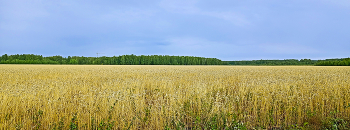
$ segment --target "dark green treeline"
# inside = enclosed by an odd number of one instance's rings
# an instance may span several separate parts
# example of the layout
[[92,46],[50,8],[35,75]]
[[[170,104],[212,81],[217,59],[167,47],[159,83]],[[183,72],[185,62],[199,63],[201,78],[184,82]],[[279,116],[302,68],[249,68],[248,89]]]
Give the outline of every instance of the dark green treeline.
[[282,65],[314,65],[318,62],[317,60],[305,59],[297,60],[299,59],[287,59],[283,60],[259,60],[243,61],[226,61],[231,65],[263,65],[267,66]]
[[187,56],[179,56],[157,55],[143,55],[139,56],[133,55],[127,55],[108,57],[91,57],[67,56],[69,57],[55,56],[43,57],[42,55],[26,54],[9,55],[5,54],[0,57],[0,64],[78,64],[85,65],[83,64],[92,65],[147,65],[254,65],[263,65],[267,66],[280,65],[305,65],[328,66],[350,66],[350,58],[332,59],[320,60],[302,59],[300,60],[296,59],[274,60],[262,60],[240,61],[222,61],[218,59],[214,58],[210,58]]
[[330,59],[320,60],[302,59],[301,60],[295,59],[276,60],[260,60],[242,61],[225,61],[230,65],[251,65],[255,66],[262,65],[269,66],[292,65],[306,65],[325,66],[350,66],[350,58],[343,58],[339,59]]
[[350,66],[350,58],[345,58],[341,59],[331,59],[321,60],[319,61],[314,65],[319,66]]
[[143,55],[139,56],[133,55],[127,55],[108,57],[102,56],[104,57],[99,57],[67,56],[69,57],[55,56],[43,57],[42,55],[26,54],[9,55],[5,54],[0,57],[0,64],[68,64],[91,65],[222,65],[227,63],[215,58],[194,57],[192,56],[179,56],[157,55]]
[[350,66],[350,58],[343,58],[339,59],[330,59],[320,60],[302,59],[301,60],[295,59],[276,60],[260,60],[242,61],[226,61],[227,63],[225,64],[234,65],[250,65],[257,66],[262,65],[269,66],[292,65],[306,65],[325,66]]

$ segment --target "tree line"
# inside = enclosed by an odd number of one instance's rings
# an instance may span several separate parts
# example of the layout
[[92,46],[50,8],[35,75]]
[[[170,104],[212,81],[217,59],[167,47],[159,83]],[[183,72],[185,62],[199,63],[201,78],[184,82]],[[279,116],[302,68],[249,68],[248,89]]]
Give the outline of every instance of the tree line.
[[320,60],[302,59],[301,60],[295,59],[276,60],[260,60],[242,61],[226,61],[227,63],[225,64],[234,65],[263,65],[267,66],[282,65],[306,65],[325,66],[350,66],[350,58],[343,58],[339,59],[330,59]]
[[332,59],[319,60],[303,59],[300,60],[296,59],[274,60],[262,60],[240,61],[222,61],[216,58],[209,58],[189,56],[179,56],[157,55],[142,55],[138,56],[131,54],[132,55],[127,55],[108,57],[104,56],[100,57],[95,57],[73,56],[63,57],[58,55],[54,56],[43,57],[42,55],[27,54],[23,54],[9,55],[5,54],[0,57],[0,64],[68,64],[91,65],[264,65],[268,66],[281,65],[305,65],[328,66],[350,66],[350,58]]
[[227,63],[215,58],[194,57],[192,56],[179,56],[157,55],[142,55],[138,56],[131,54],[132,55],[127,55],[108,57],[104,56],[100,57],[95,57],[73,56],[63,57],[58,55],[54,56],[43,57],[42,55],[27,54],[23,54],[9,55],[5,54],[0,57],[0,64],[68,64],[91,65],[223,65]]
[[262,65],[269,66],[286,65],[314,65],[318,62],[317,60],[305,59],[297,60],[299,59],[286,59],[284,60],[258,60],[242,61],[227,61],[227,64],[232,65]]
[[350,66],[350,58],[344,58],[340,59],[328,59],[320,61],[319,61],[314,65],[319,66]]

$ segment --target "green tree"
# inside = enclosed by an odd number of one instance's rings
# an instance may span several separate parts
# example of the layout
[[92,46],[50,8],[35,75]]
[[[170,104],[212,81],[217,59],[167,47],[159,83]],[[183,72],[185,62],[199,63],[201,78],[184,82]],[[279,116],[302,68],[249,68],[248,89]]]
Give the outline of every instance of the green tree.
[[70,64],[78,64],[78,61],[75,59],[70,59],[69,65]]

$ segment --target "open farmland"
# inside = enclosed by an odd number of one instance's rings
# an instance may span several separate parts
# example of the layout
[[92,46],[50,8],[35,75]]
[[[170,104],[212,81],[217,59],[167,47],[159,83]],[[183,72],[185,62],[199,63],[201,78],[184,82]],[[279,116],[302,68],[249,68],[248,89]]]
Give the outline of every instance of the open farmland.
[[241,129],[248,128],[276,129],[283,128],[302,128],[316,129],[333,128],[344,129],[349,128],[350,106],[350,67],[344,67],[285,66],[281,67],[225,66],[107,66],[82,65],[0,65],[0,129],[91,129],[171,129],[232,129],[237,128]]

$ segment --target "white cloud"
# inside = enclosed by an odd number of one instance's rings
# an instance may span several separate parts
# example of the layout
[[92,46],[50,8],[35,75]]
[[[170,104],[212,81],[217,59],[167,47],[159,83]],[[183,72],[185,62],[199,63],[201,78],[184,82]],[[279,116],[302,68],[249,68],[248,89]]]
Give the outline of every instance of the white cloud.
[[319,53],[319,51],[313,48],[303,45],[302,45],[295,43],[278,43],[280,44],[272,43],[269,43],[265,44],[259,44],[258,47],[263,53],[270,54],[305,54],[312,54]]
[[187,14],[198,14],[196,13],[200,12],[199,8],[198,8],[194,5],[199,1],[197,0],[162,0],[159,5],[166,10],[172,12]]
[[249,20],[241,13],[237,11],[228,10],[226,11],[209,11],[205,9],[200,8],[197,6],[198,0],[164,0],[160,2],[160,7],[161,7],[165,10],[170,12],[183,14],[190,15],[198,15],[207,16],[211,17],[228,21],[236,25],[237,26],[245,26],[250,24]]
[[202,15],[205,15],[214,17],[228,21],[236,25],[237,26],[244,26],[249,25],[251,24],[247,18],[242,14],[235,12],[202,12]]
[[206,39],[193,37],[176,37],[178,38],[174,38],[168,39],[166,42],[170,45],[166,45],[160,48],[165,52],[167,52],[171,54],[186,55],[192,56],[213,57],[218,57],[224,55],[226,55],[233,52],[235,53],[235,51],[237,48],[235,45],[222,42],[212,41]]
[[28,29],[32,23],[41,18],[48,17],[50,14],[46,10],[46,5],[44,2],[40,1],[28,1],[12,0],[10,1],[3,1],[0,6],[0,18],[2,19],[0,23],[0,28],[4,30],[11,31],[16,31],[16,32],[20,31],[24,31]]
[[320,1],[327,5],[332,4],[330,5],[334,5],[340,7],[350,7],[350,1],[348,0],[324,0]]
[[153,16],[155,12],[151,10],[143,10],[135,8],[130,8],[126,9],[116,9],[107,11],[103,13],[98,17],[99,19],[99,21],[106,22],[125,22],[127,23],[134,22],[142,20],[148,19]]

